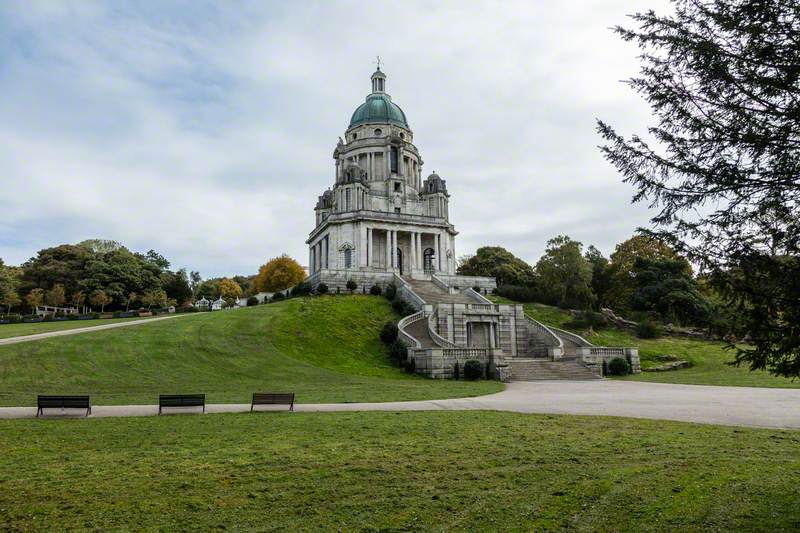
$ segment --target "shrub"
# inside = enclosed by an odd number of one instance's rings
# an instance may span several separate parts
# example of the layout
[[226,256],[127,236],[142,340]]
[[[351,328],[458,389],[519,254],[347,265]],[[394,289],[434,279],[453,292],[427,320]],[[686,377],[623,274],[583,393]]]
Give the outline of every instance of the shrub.
[[415,360],[412,356],[412,358],[408,358],[405,367],[406,372],[410,374],[414,374],[415,372]]
[[358,286],[354,280],[350,279],[346,282],[346,287],[351,293],[356,290]]
[[389,283],[386,287],[386,288],[384,293],[386,298],[391,301],[395,299],[397,291],[397,286],[393,283]]
[[543,301],[539,291],[534,287],[510,285],[503,285],[494,289],[494,293],[512,300],[520,302],[526,302]]
[[251,296],[247,298],[247,306],[254,306],[258,305],[259,301],[255,296]]
[[277,292],[271,297],[271,301],[279,301],[284,299],[285,297],[283,293],[281,292]]
[[390,356],[393,361],[397,361],[398,364],[406,359],[407,355],[407,347],[401,340],[397,339],[390,346]]
[[312,287],[308,282],[302,282],[297,285],[291,289],[291,296],[303,296],[307,295],[311,293]]
[[386,323],[381,330],[380,334],[380,338],[383,343],[389,345],[393,344],[397,340],[398,336],[398,328],[396,324],[392,323]]
[[476,292],[480,294],[481,292],[481,287],[476,285],[471,288]]
[[601,313],[593,311],[581,311],[575,315],[571,320],[563,325],[568,329],[602,329],[608,327],[608,319]]
[[316,288],[316,292],[319,294],[325,294],[327,293],[329,289],[326,283],[319,283]]
[[407,316],[416,312],[415,308],[403,300],[395,299],[391,304],[394,311],[401,316]]
[[382,294],[382,290],[380,286],[374,283],[370,289],[370,294],[372,295],[379,296]]
[[611,375],[620,375],[620,376],[629,374],[630,370],[630,366],[627,360],[620,357],[616,357],[611,359],[608,363],[608,373]]
[[483,375],[483,364],[479,360],[473,359],[469,359],[464,364],[464,375],[465,379],[470,380],[476,380],[480,379]]
[[660,337],[662,333],[660,326],[656,323],[648,320],[642,320],[636,327],[636,333],[639,338],[646,339],[654,339]]
[[493,374],[491,366],[491,362],[487,361],[485,365],[485,375],[486,379],[493,379]]
[[456,361],[454,365],[453,372],[453,378],[457,380],[460,378],[460,371],[458,362]]

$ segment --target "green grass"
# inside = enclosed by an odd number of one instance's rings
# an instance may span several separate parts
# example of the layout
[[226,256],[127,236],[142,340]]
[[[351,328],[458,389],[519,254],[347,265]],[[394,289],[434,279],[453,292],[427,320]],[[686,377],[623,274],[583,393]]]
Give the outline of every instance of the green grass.
[[800,432],[738,428],[617,418],[528,415],[477,411],[462,412],[184,415],[144,418],[0,421],[0,530],[44,531],[63,530],[211,531],[217,529],[295,531],[625,531],[797,531],[800,526]]
[[[725,363],[733,360],[733,352],[725,350],[725,343],[690,339],[679,337],[664,337],[657,339],[639,339],[632,332],[615,328],[609,328],[588,333],[578,330],[573,330],[597,346],[616,346],[639,347],[639,351],[642,367],[647,368],[664,363],[655,358],[664,355],[672,355],[691,362],[694,366],[690,368],[666,372],[646,372],[617,379],[685,384],[793,388],[800,388],[800,380],[793,380],[773,376],[765,371],[751,371],[745,367],[734,367]],[[525,303],[524,307],[527,314],[543,323],[566,330],[570,330],[566,325],[570,320],[569,314],[560,308],[534,303]],[[516,303],[504,298],[494,298],[497,302],[508,303]]]
[[426,379],[408,375],[389,365],[385,349],[378,339],[379,329],[386,321],[397,320],[385,298],[366,296],[330,296],[301,299],[231,311],[206,313],[131,327],[42,340],[0,347],[0,405],[34,405],[36,394],[91,394],[93,404],[156,404],[158,394],[204,392],[208,403],[248,402],[253,391],[295,391],[298,403],[412,400],[481,395],[503,390],[499,382],[461,382]]
[[0,325],[0,339],[64,330],[102,325],[119,322],[123,322],[135,320],[145,320],[151,317],[134,317],[132,318],[100,319],[92,320],[79,320],[52,322],[6,324]]

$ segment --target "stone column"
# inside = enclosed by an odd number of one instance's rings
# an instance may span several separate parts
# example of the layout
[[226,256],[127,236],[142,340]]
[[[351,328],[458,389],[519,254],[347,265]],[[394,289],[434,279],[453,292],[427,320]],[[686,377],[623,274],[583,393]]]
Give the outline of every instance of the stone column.
[[391,230],[391,267],[396,268],[397,263],[396,252],[397,234],[396,230]]
[[366,266],[369,267],[372,261],[373,252],[372,237],[372,228],[367,227],[367,246],[366,255],[367,253],[366,262]]
[[386,245],[385,254],[385,267],[387,271],[391,268],[391,231],[386,229],[386,236],[385,241]]
[[314,275],[315,271],[313,257],[313,246],[309,246],[309,251],[308,266],[310,274]]
[[440,271],[441,269],[441,234],[436,232],[435,237],[435,247],[436,261],[435,270]]
[[417,251],[418,263],[417,267],[420,269],[423,269],[424,263],[424,259],[422,245],[422,233],[417,233]]
[[416,232],[412,232],[409,234],[410,240],[409,238],[410,244],[409,248],[410,250],[410,256],[409,271],[412,271],[417,268],[417,261],[416,256],[417,258],[416,247]]

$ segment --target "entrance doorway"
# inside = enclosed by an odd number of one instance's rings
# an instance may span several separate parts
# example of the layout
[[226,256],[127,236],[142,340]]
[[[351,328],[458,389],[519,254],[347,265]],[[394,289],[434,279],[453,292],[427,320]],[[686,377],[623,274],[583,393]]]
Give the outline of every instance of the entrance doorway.
[[403,256],[401,248],[397,248],[396,251],[397,262],[397,266],[400,272],[400,276],[404,274],[403,265]]

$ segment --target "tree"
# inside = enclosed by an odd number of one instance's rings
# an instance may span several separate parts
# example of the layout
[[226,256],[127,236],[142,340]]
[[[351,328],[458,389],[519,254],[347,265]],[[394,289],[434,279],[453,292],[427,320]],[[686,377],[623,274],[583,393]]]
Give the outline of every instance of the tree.
[[192,292],[192,300],[193,302],[197,300],[197,293],[196,291],[200,284],[202,280],[200,273],[197,271],[191,271],[189,275],[189,282],[190,288]]
[[47,305],[55,307],[63,307],[66,302],[66,296],[64,286],[60,284],[56,284],[48,291],[47,291],[45,299]]
[[633,267],[637,259],[673,259],[677,257],[675,250],[654,237],[647,235],[636,235],[615,246],[615,250],[611,255],[608,270],[608,287],[605,297],[605,304],[620,312],[629,311],[631,296],[635,290],[633,280],[634,275]]
[[800,279],[800,171],[800,74],[797,43],[800,39],[800,13],[795,2],[735,0],[725,2],[706,0],[677,0],[673,15],[657,15],[653,10],[632,16],[636,29],[615,28],[623,40],[636,42],[643,51],[640,75],[627,83],[650,103],[656,123],[647,130],[652,143],[637,135],[625,138],[601,120],[597,127],[606,142],[602,153],[637,190],[634,201],[646,201],[660,210],[652,220],[654,234],[689,254],[689,258],[711,273],[727,303],[736,307],[747,329],[730,332],[747,335],[751,348],[734,345],[737,363],[747,363],[753,369],[766,368],[779,375],[800,377],[800,351],[795,324],[790,318],[800,315],[800,297],[786,280]]
[[89,239],[81,242],[76,245],[86,248],[96,254],[102,254],[118,250],[124,248],[124,246],[118,242],[113,240],[99,239]]
[[31,309],[31,311],[35,311],[36,308],[43,305],[44,297],[44,293],[43,289],[39,288],[35,288],[30,291],[25,298],[27,304]]
[[104,307],[112,302],[111,298],[107,295],[105,291],[101,290],[95,290],[90,296],[89,300],[91,304],[96,307],[99,306],[101,307],[101,312],[104,312]]
[[699,290],[698,284],[691,274],[691,269],[686,259],[646,258],[638,257],[633,266],[633,284],[635,289],[631,296],[630,307],[635,310],[655,313],[661,321],[697,325],[707,325],[712,307],[711,303]]
[[226,300],[235,300],[235,298],[242,296],[243,292],[240,286],[233,279],[225,278],[219,282],[219,289],[221,297]]
[[299,263],[285,254],[272,259],[260,267],[259,272],[255,280],[254,284],[256,292],[278,292],[294,286],[304,280],[306,276],[305,271]]
[[185,269],[181,269],[175,272],[165,271],[161,276],[161,285],[169,297],[181,303],[184,303],[192,299],[192,290],[190,284],[189,278]]
[[601,306],[607,305],[607,295],[610,285],[610,275],[609,262],[596,247],[590,245],[583,257],[590,263],[592,268],[591,289],[597,299],[597,303]]
[[496,278],[498,285],[514,285],[529,286],[535,284],[535,276],[533,268],[527,263],[502,247],[485,246],[478,249],[475,255],[461,260],[457,270],[457,274],[468,276],[486,276]]
[[15,269],[5,266],[1,258],[0,261],[0,305],[7,307],[7,313],[10,313],[12,307],[19,305],[21,302],[17,291],[19,283],[16,274]]
[[126,302],[126,312],[130,310],[130,305],[135,302],[139,295],[135,292],[131,292],[127,295]]
[[80,309],[84,306],[86,299],[84,292],[80,291],[76,291],[73,295],[71,300],[75,307]]
[[568,308],[586,309],[594,304],[595,298],[591,290],[592,272],[591,264],[582,256],[582,244],[571,239],[567,236],[558,236],[548,241],[545,253],[536,266],[536,271],[542,291],[549,303]]
[[163,289],[151,289],[146,291],[141,298],[142,304],[147,306],[148,309],[150,309],[154,306],[158,307],[162,307],[166,306],[167,301],[168,297],[166,293]]

